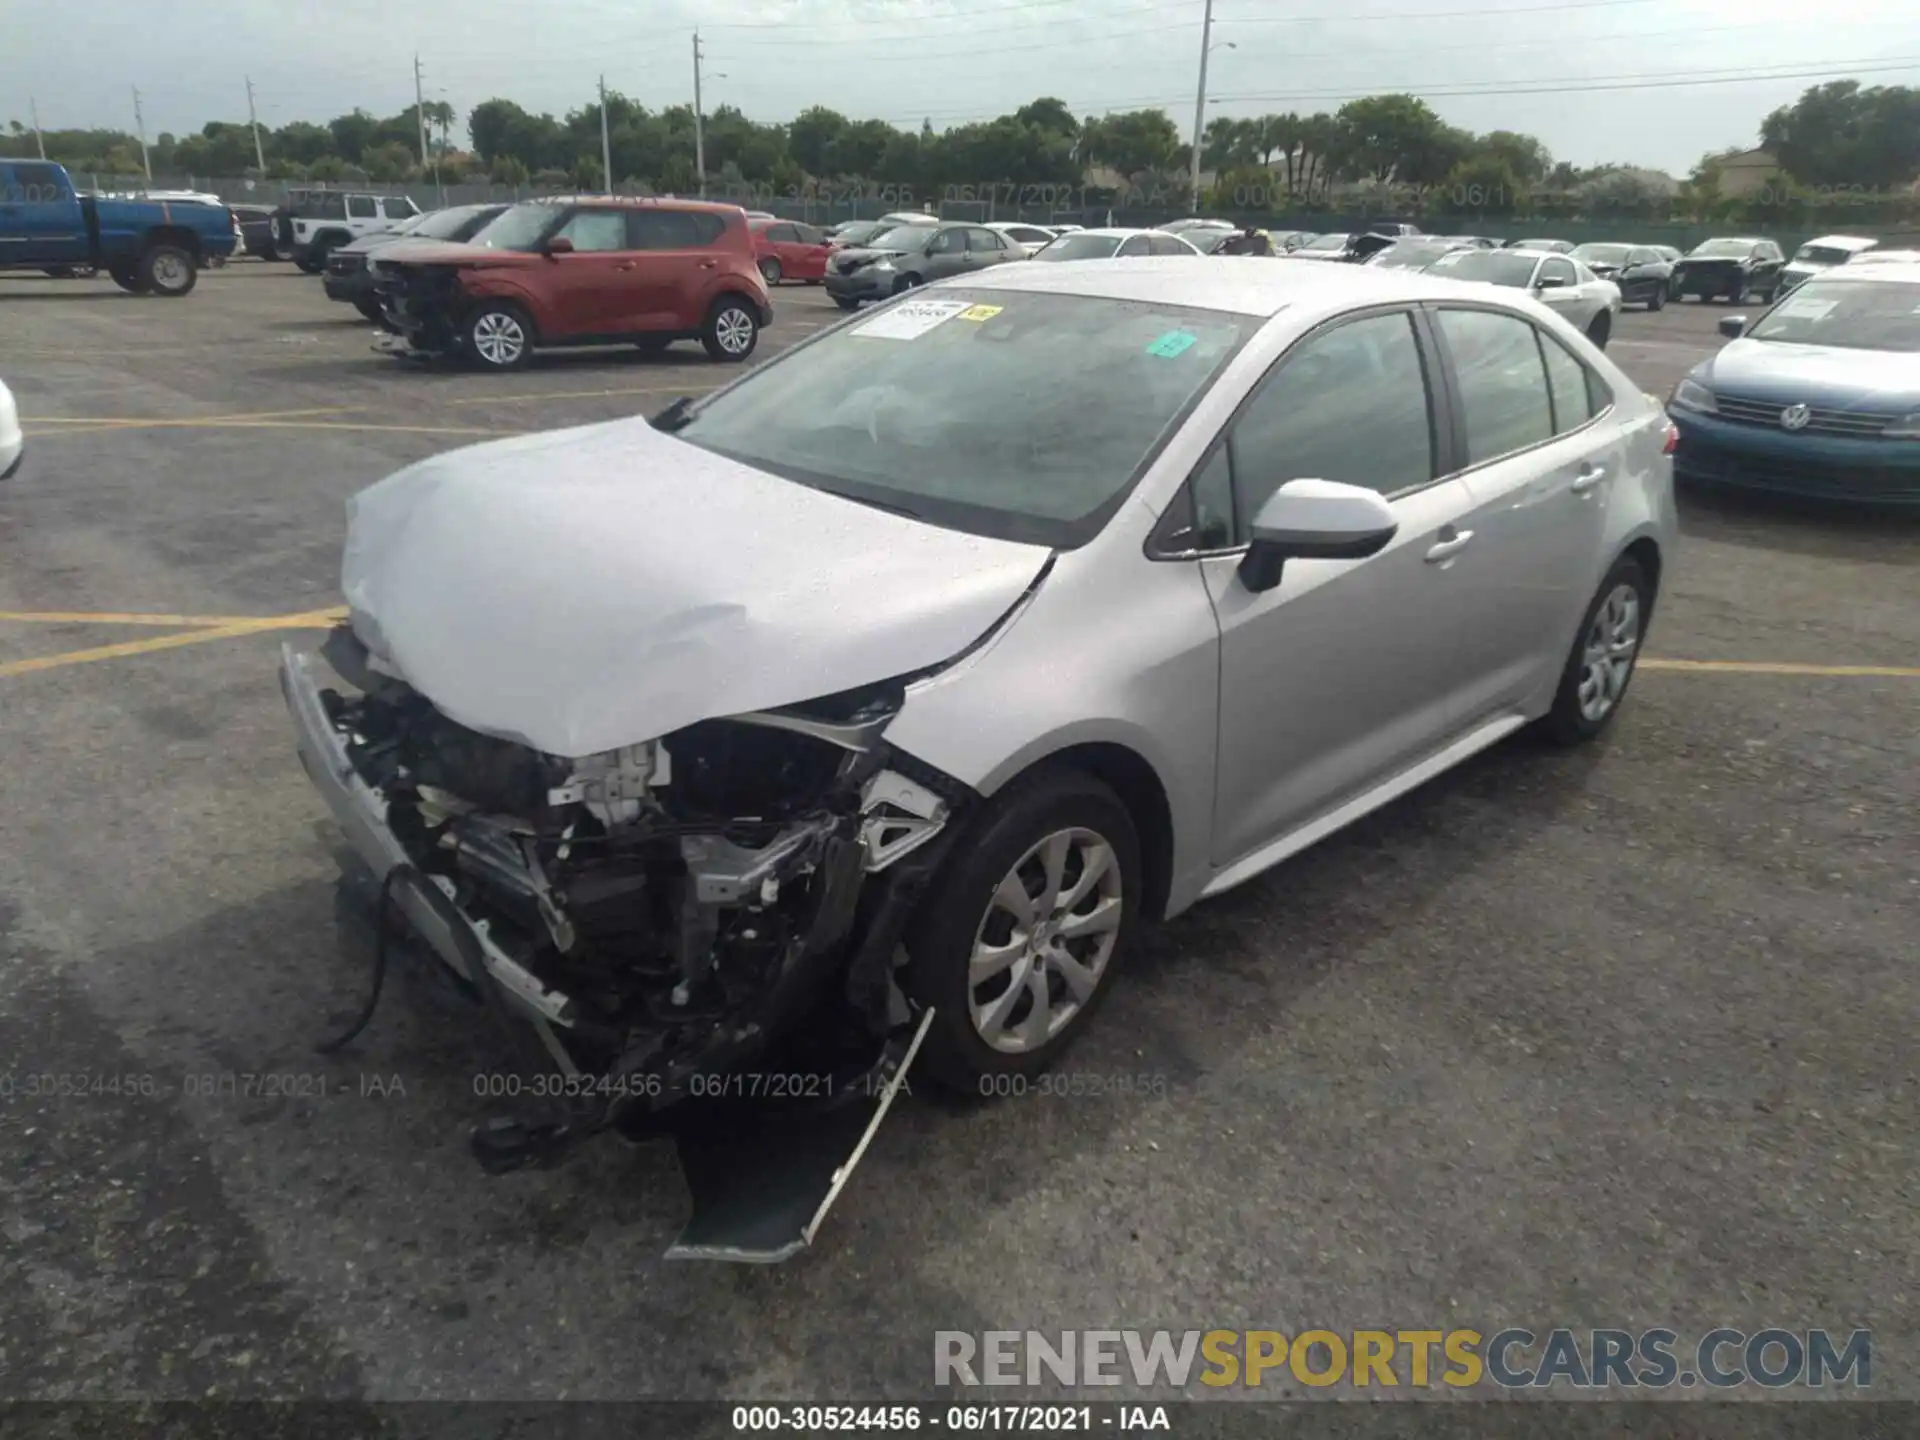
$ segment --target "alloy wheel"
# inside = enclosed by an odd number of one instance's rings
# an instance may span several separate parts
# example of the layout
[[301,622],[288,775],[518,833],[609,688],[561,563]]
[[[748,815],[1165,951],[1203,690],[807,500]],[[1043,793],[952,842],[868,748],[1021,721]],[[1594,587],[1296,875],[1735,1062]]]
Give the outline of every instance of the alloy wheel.
[[751,349],[754,337],[754,320],[747,312],[737,307],[728,307],[715,318],[715,336],[721,348],[730,355],[742,355]]
[[1058,1037],[1094,998],[1119,939],[1123,908],[1121,868],[1110,842],[1093,830],[1078,827],[1056,831],[1039,840],[1015,863],[996,888],[974,936],[967,981],[968,1008],[975,1033],[992,1049],[1009,1054],[1030,1053]]
[[514,316],[500,311],[491,311],[477,318],[473,326],[471,339],[474,351],[488,364],[499,367],[511,366],[520,359],[526,348],[525,330]]
[[1640,605],[1638,593],[1631,584],[1618,584],[1595,612],[1584,643],[1578,701],[1582,716],[1589,722],[1598,723],[1610,713],[1624,693],[1636,659],[1640,633]]

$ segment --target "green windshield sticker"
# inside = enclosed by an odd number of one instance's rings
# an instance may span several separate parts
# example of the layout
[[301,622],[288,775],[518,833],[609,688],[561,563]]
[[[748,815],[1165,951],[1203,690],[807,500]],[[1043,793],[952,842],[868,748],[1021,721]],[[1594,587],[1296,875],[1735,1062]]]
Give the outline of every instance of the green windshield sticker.
[[1197,336],[1184,331],[1175,330],[1167,332],[1146,347],[1147,354],[1162,358],[1176,358],[1197,343]]

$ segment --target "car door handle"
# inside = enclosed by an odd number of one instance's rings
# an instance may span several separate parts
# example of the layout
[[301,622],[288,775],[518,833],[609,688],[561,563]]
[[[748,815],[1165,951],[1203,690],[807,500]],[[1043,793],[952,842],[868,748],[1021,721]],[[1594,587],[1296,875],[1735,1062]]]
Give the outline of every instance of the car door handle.
[[1430,547],[1424,557],[1429,564],[1443,561],[1457,554],[1473,540],[1474,531],[1459,531],[1448,538],[1442,540]]
[[1606,477],[1606,468],[1589,463],[1583,467],[1571,484],[1570,489],[1575,495],[1584,495],[1596,487]]
[[636,262],[617,262],[613,268],[618,271],[633,271],[636,267]]
[[706,270],[717,268],[718,260],[707,260],[700,262],[699,268]]

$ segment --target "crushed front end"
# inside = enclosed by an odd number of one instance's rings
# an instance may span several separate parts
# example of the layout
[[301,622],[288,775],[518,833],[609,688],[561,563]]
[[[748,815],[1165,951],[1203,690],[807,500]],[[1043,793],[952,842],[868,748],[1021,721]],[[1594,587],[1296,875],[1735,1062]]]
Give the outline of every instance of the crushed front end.
[[414,351],[426,354],[450,354],[459,348],[459,328],[466,297],[458,266],[407,263],[393,260],[371,260],[370,265],[373,291],[390,331]]
[[[917,1018],[893,982],[901,931],[971,792],[892,750],[881,737],[905,697],[900,685],[883,685],[799,707],[695,723],[671,734],[589,758],[561,758],[457,725],[368,652],[349,626],[338,628],[317,656],[283,650],[281,679],[303,762],[362,862],[383,884],[383,898],[465,989],[525,1027],[553,1072],[568,1077],[569,1112],[510,1118],[476,1130],[475,1153],[496,1171],[553,1158],[578,1139],[613,1127],[632,1137],[671,1132],[664,1117],[687,1101],[720,1096],[831,1102],[902,1066],[901,1044]],[[346,684],[323,689],[321,660]]]

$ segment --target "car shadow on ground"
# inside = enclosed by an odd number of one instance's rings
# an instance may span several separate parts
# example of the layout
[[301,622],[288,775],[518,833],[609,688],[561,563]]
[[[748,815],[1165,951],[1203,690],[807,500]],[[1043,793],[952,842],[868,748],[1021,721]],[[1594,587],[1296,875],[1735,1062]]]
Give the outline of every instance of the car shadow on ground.
[[1920,511],[1707,487],[1676,480],[1681,534],[1747,547],[1846,560],[1883,556],[1889,542],[1920,540]]

